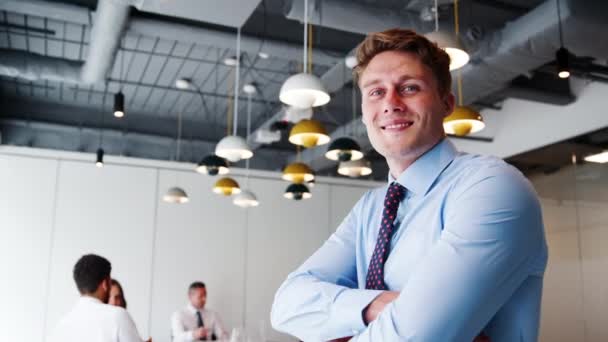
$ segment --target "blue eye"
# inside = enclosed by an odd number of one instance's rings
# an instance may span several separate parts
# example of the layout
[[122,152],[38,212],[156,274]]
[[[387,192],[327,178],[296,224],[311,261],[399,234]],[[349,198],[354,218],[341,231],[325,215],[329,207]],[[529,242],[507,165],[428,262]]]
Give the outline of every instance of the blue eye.
[[376,89],[372,90],[369,94],[371,96],[377,96],[382,94],[384,92],[380,89]]
[[410,92],[415,92],[420,90],[420,87],[417,85],[406,85],[401,88],[401,92],[412,93]]

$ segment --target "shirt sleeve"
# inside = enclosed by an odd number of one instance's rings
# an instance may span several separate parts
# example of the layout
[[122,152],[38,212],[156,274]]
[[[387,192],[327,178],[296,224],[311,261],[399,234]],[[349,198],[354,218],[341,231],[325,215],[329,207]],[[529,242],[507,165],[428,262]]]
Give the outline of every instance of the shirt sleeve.
[[214,315],[214,319],[213,332],[219,340],[228,338],[228,336],[227,332],[219,315],[216,311],[212,314]]
[[528,181],[517,171],[508,166],[483,168],[475,173],[474,180],[463,186],[459,193],[456,187],[454,198],[445,202],[444,229],[438,241],[412,272],[399,297],[386,308],[361,334],[354,337],[353,341],[472,341],[485,325],[531,274],[531,268],[539,249],[546,248],[540,208],[536,195]]
[[184,325],[182,324],[180,312],[179,311],[174,313],[171,317],[171,326],[172,342],[189,342],[194,340],[193,331],[185,329]]
[[362,316],[362,310],[382,291],[357,289],[356,255],[355,247],[357,224],[357,212],[361,205],[362,199],[347,216],[332,236],[307,260],[297,270],[290,274],[276,293],[271,312],[271,321],[273,328],[297,337],[305,341],[325,341],[341,337],[352,336],[365,328]]
[[123,310],[119,311],[118,320],[118,341],[123,342],[141,342],[144,340],[140,336],[134,323],[131,317],[127,311],[123,309]]

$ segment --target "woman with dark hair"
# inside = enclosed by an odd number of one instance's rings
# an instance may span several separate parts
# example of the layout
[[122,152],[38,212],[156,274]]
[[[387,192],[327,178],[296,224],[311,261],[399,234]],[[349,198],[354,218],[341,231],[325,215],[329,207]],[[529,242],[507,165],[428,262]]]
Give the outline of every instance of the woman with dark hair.
[[127,304],[121,284],[116,280],[115,279],[111,279],[111,284],[110,295],[109,299],[108,304],[121,307],[126,309],[127,308]]

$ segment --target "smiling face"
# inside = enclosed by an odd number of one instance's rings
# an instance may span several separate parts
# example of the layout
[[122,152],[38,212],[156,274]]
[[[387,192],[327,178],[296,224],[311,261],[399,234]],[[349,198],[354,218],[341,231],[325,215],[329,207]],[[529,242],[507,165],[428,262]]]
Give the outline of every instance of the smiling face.
[[452,112],[454,104],[454,96],[450,93],[442,97],[438,90],[437,82],[430,68],[423,64],[419,58],[413,53],[391,50],[380,53],[373,57],[362,73],[359,82],[362,94],[362,104],[363,120],[371,143],[375,150],[386,158],[392,175],[396,177],[420,156],[434,146],[444,136],[443,119]]

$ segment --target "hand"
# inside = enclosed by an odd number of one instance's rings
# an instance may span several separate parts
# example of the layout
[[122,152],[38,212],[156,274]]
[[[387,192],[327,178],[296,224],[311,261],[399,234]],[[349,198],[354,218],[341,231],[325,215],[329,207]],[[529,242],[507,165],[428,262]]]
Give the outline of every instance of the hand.
[[209,329],[204,327],[202,327],[195,329],[193,332],[193,336],[194,340],[199,340],[202,338],[206,338],[208,334]]
[[384,310],[385,306],[392,302],[399,296],[400,292],[392,291],[384,291],[373,300],[364,310],[363,318],[366,324],[368,324],[377,318],[378,315]]
[[149,339],[144,342],[152,342],[152,338],[150,337]]

